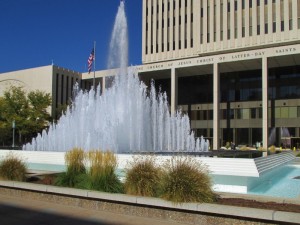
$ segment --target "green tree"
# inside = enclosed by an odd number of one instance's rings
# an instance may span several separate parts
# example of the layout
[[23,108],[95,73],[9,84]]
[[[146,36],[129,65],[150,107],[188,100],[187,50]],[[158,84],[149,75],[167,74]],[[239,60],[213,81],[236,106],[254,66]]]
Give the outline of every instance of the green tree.
[[0,145],[4,145],[6,141],[10,139],[9,133],[11,136],[10,131],[10,127],[9,129],[8,124],[5,118],[5,99],[2,97],[0,97]]
[[47,109],[51,104],[51,98],[50,94],[39,91],[33,91],[28,94],[28,99],[30,107],[29,110],[29,115],[30,117],[29,124],[32,128],[32,133],[37,133],[44,129],[49,125],[49,121],[51,121],[51,117],[49,113],[48,114]]
[[8,137],[11,130],[11,125],[13,121],[15,121],[16,127],[16,131],[19,136],[19,143],[20,145],[29,140],[48,126],[49,122],[51,119],[50,115],[47,111],[47,109],[51,104],[51,95],[40,91],[32,91],[27,94],[21,87],[12,86],[10,89],[4,92],[4,96],[5,97],[1,98],[0,105],[1,112],[0,117],[0,126],[3,127],[2,132],[8,133]]

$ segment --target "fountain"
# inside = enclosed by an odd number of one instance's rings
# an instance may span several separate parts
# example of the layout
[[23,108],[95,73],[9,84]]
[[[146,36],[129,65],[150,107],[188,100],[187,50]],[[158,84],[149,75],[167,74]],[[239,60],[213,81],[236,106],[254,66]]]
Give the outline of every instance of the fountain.
[[75,147],[79,147],[88,150],[94,149],[111,150],[117,153],[138,152],[149,152],[208,151],[209,143],[203,137],[195,139],[194,134],[190,128],[190,122],[188,116],[183,114],[179,111],[172,115],[170,113],[166,93],[157,93],[153,83],[149,89],[139,80],[137,71],[132,67],[127,68],[128,56],[128,51],[127,24],[124,6],[124,1],[121,1],[116,18],[112,34],[108,66],[110,68],[119,68],[111,87],[105,90],[101,96],[100,84],[96,89],[93,88],[89,91],[85,91],[79,90],[72,105],[60,119],[57,124],[52,124],[47,131],[45,130],[29,143],[23,146],[23,150],[36,151],[68,151]]

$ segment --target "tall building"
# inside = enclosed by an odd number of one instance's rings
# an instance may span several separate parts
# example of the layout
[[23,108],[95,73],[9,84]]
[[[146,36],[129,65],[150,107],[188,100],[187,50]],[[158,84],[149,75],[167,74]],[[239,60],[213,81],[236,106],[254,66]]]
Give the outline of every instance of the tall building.
[[171,99],[171,107],[173,112],[179,106],[190,115],[192,128],[199,134],[211,139],[215,150],[229,141],[233,141],[237,144],[255,145],[262,142],[264,148],[271,144],[280,144],[287,135],[299,137],[300,129],[300,29],[300,0],[143,0],[143,35],[142,56],[143,66],[138,68],[142,79],[153,77],[163,90],[167,91]]

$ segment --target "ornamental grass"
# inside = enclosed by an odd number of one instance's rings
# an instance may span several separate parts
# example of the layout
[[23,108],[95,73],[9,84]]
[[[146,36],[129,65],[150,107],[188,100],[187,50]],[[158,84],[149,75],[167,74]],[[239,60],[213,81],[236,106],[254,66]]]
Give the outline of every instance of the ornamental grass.
[[155,158],[151,156],[140,156],[138,157],[134,157],[131,163],[129,163],[126,169],[126,175],[124,187],[125,187],[125,193],[135,195],[144,196],[155,197],[159,195],[160,187],[161,169],[156,165]]
[[21,158],[16,155],[12,153],[9,153],[0,163],[0,177],[3,179],[7,180],[20,181],[24,181],[26,180],[26,176],[27,168],[26,164]]
[[180,156],[182,157],[174,157],[164,165],[165,170],[163,176],[162,175],[161,197],[174,203],[193,202],[207,203],[212,202],[216,199],[216,196],[212,189],[211,190],[212,184],[210,178],[208,174],[208,170],[202,164],[198,162],[194,159],[190,157]]
[[88,178],[86,175],[86,169],[85,165],[86,161],[86,155],[83,149],[79,148],[74,148],[68,152],[66,152],[65,157],[65,163],[67,167],[67,168],[66,172],[60,174],[57,178],[55,182],[56,185],[61,186],[71,187],[84,188],[88,188]]
[[89,174],[90,179],[91,183],[91,189],[96,190],[114,193],[119,193],[123,192],[123,186],[121,182],[115,173],[117,166],[117,161],[116,157],[114,153],[110,151],[105,152],[94,150],[89,152],[88,153],[88,158],[90,167]]

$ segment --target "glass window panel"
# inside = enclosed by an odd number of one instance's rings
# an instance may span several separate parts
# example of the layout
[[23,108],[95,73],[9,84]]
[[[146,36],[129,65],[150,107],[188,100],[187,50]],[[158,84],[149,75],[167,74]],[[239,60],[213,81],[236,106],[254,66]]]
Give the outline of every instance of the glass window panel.
[[197,111],[193,110],[192,112],[191,110],[191,120],[197,120]]
[[213,110],[208,110],[208,120],[213,120]]
[[262,118],[262,110],[263,112],[262,108],[259,108],[258,111],[259,111],[258,118]]
[[281,108],[280,107],[276,107],[275,110],[275,118],[281,118],[281,114],[280,111],[281,113]]
[[288,107],[282,107],[281,110],[281,118],[288,118],[289,114],[289,112]]
[[242,119],[242,114],[241,109],[236,109],[236,119]]
[[248,109],[243,109],[242,112],[242,119],[249,119],[250,118],[250,114],[249,111],[251,110]]
[[297,118],[297,107],[289,107],[289,118]]
[[255,119],[256,117],[256,108],[251,108],[251,119]]

